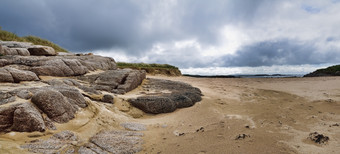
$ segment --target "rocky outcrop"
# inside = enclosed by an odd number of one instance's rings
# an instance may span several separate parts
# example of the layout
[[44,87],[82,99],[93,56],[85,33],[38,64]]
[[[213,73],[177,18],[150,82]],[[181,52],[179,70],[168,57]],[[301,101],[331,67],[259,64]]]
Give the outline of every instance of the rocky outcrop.
[[30,71],[34,73],[39,76],[43,75],[46,76],[76,76],[83,75],[88,72],[100,69],[101,70],[111,70],[116,69],[116,63],[112,58],[93,55],[91,56],[52,56],[48,57],[40,56],[2,56],[0,63],[2,66],[6,66],[15,67],[18,69]]
[[[131,99],[128,100],[132,105],[142,110],[147,113],[157,114],[162,113],[166,113],[175,111],[178,108],[188,107],[192,106],[197,102],[201,101],[201,91],[197,88],[193,87],[190,85],[185,83],[172,81],[168,80],[152,79],[148,79],[143,87],[143,93],[146,95]],[[165,91],[163,90],[170,91],[170,93],[163,93],[159,91]],[[157,90],[159,92],[153,92]]]
[[93,89],[106,91],[114,93],[123,94],[139,86],[146,77],[146,75],[145,71],[134,70],[128,69],[119,69],[117,70],[111,70],[98,74],[78,77],[78,79],[89,82],[93,87]]

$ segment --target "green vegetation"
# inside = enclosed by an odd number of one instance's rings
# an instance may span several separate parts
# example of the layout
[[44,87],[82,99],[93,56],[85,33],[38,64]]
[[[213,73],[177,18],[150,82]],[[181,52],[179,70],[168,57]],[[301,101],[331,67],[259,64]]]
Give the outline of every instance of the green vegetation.
[[178,68],[178,67],[173,66],[168,64],[154,64],[138,63],[133,63],[117,62],[118,69],[119,68],[128,68],[140,70],[145,70],[147,73],[152,74],[160,74],[172,76],[178,76],[182,74]]
[[13,33],[7,31],[1,30],[1,26],[0,29],[0,40],[5,41],[11,41],[26,42],[30,42],[36,45],[40,45],[49,46],[53,48],[58,52],[68,52],[68,51],[53,43],[45,39],[40,38],[35,36],[30,36],[20,37]]
[[45,39],[42,39],[38,37],[34,36],[24,36],[26,37],[22,37],[25,41],[30,42],[36,45],[40,45],[49,46],[53,48],[58,52],[68,52],[68,51],[60,47],[60,46],[53,43]]
[[305,77],[309,77],[324,76],[340,76],[340,65],[333,65],[335,66],[331,66],[323,69],[319,69],[313,72],[306,75],[305,76]]

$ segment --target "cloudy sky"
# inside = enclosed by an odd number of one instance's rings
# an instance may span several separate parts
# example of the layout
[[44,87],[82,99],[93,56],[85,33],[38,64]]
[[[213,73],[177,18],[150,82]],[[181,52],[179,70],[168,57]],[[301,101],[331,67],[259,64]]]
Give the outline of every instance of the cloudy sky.
[[270,73],[306,73],[320,67],[340,63],[340,0],[208,0],[88,0],[0,0],[0,26],[5,30],[13,32],[21,36],[28,35],[34,35],[48,39],[73,52],[91,52],[112,57],[117,61],[157,63],[166,63],[178,66],[184,73],[205,74]]

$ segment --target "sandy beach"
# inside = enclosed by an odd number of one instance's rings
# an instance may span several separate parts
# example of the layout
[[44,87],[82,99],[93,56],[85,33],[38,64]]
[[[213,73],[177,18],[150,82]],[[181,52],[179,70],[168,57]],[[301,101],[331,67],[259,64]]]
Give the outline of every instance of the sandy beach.
[[[148,78],[154,78],[185,82],[201,89],[203,96],[203,100],[188,108],[178,109],[174,112],[156,115],[144,113],[140,110],[129,105],[125,99],[140,95],[140,87],[124,95],[116,95],[114,104],[97,103],[88,99],[89,106],[76,114],[76,118],[65,124],[56,124],[57,130],[48,130],[44,132],[23,133],[13,132],[0,135],[0,153],[27,153],[19,146],[30,141],[40,139],[46,139],[55,133],[67,130],[74,132],[84,142],[101,130],[124,130],[120,123],[131,122],[146,125],[146,131],[139,131],[144,133],[141,153],[184,153],[188,154],[209,153],[338,153],[340,149],[340,87],[340,77],[299,78],[202,78],[182,77],[148,76]],[[322,144],[315,143],[308,138],[314,131],[329,137],[329,141]],[[29,83],[22,83],[16,86],[30,86]]]
[[[339,93],[340,77],[304,78],[281,78],[233,79],[229,78],[221,79],[198,78],[184,77],[152,77],[151,78],[160,78],[185,82],[201,89],[204,95],[203,100],[192,107],[178,110],[173,113],[158,115],[145,116],[138,121],[149,125],[149,130],[146,132],[144,145],[145,149],[142,153],[338,153],[340,149],[340,128],[338,125],[340,122],[340,97]],[[323,145],[312,142],[308,137],[311,132],[317,132],[330,138],[328,142]],[[244,139],[237,136],[246,134]],[[176,136],[178,133],[183,135]]]

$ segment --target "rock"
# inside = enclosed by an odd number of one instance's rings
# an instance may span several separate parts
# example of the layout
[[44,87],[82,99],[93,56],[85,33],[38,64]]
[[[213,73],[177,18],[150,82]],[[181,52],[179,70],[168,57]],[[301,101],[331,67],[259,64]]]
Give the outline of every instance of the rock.
[[[112,153],[136,153],[142,150],[142,144],[143,140],[141,139],[142,133],[133,132],[129,131],[118,131],[115,130],[111,131],[102,131],[90,138],[90,142],[97,146],[105,151]],[[90,147],[91,150],[94,151],[93,148]]]
[[10,72],[3,68],[0,68],[0,82],[12,82],[13,84],[14,80]]
[[34,94],[34,95],[31,100],[35,105],[45,113],[46,113],[49,118],[56,122],[60,123],[64,123],[74,118],[74,115],[77,109],[72,106],[63,95],[59,92],[55,90],[47,89],[47,88],[41,90]]
[[120,125],[128,130],[135,131],[144,131],[146,130],[146,126],[142,124],[136,123],[124,123],[120,124]]
[[320,144],[324,144],[329,141],[329,137],[322,134],[320,134],[316,132],[312,133],[310,133],[308,138],[314,142]]
[[32,71],[39,75],[50,76],[69,76],[82,75],[80,74],[75,74],[73,70],[67,65],[65,63],[62,59],[50,59],[52,60],[45,61],[42,66],[34,67],[31,68],[31,72]]
[[34,73],[30,71],[19,70],[14,68],[9,67],[5,67],[5,68],[12,76],[15,83],[19,83],[21,81],[38,81],[40,80],[35,73]]
[[3,50],[1,54],[6,55],[18,55],[18,53],[16,49],[14,48],[10,48],[6,46],[5,47],[4,45]]
[[247,138],[251,137],[249,136],[251,135],[244,134],[240,134],[236,136],[235,140],[241,140]]
[[22,105],[18,106],[14,112],[14,114],[12,130],[22,132],[29,132],[38,131],[42,132],[45,131],[45,125],[42,117],[38,110],[30,103],[23,103]]
[[62,132],[55,134],[48,139],[46,140],[34,140],[27,144],[19,146],[22,148],[27,149],[28,149],[28,151],[35,153],[40,153],[49,154],[56,153],[60,153],[63,151],[67,153],[67,151],[71,152],[76,150],[73,149],[76,148],[72,145],[75,143],[78,143],[79,141],[78,137],[72,132],[70,131],[62,131]]
[[[5,59],[0,59],[0,67],[3,67],[7,65],[8,63],[9,62]],[[0,52],[0,54],[1,54],[1,53]]]
[[110,103],[113,104],[114,102],[114,97],[111,95],[106,94],[102,97],[101,101],[106,103]]
[[38,45],[33,45],[35,46],[31,46],[28,48],[28,52],[29,51],[31,55],[40,56],[55,56],[56,54],[55,50],[51,47]]
[[16,108],[15,106],[12,106],[8,107],[0,107],[0,131],[4,131],[8,129],[12,126],[13,122],[14,112]]
[[28,100],[29,99],[34,95],[29,91],[26,89],[23,90],[19,91],[17,94],[18,97],[24,99]]
[[38,75],[55,76],[76,76],[85,74],[89,71],[93,71],[98,69],[103,70],[109,70],[117,68],[114,59],[108,57],[104,57],[92,55],[93,56],[51,56],[47,57],[43,56],[2,56],[0,60],[0,65],[3,66],[9,65],[14,66],[18,66],[19,69],[28,70],[32,71]]
[[175,111],[177,107],[175,102],[170,99],[171,98],[160,96],[144,96],[134,99],[130,99],[128,100],[131,104],[132,105],[138,108],[147,113],[159,114],[160,113],[167,113]]
[[138,87],[143,81],[146,77],[146,72],[144,71],[133,71],[131,70],[123,83],[123,84],[118,85],[117,89],[119,90],[123,90],[124,92],[128,92]]
[[0,90],[0,105],[6,104],[10,102],[14,102],[16,100],[15,95],[12,94],[7,92],[1,92]]
[[30,56],[30,52],[25,48],[12,48],[12,50],[16,50],[17,54],[17,55],[26,56]]
[[[140,93],[145,95],[134,99],[127,100],[134,106],[140,109],[145,112],[154,114],[163,113],[173,112],[177,108],[181,108],[193,106],[197,102],[202,101],[201,95],[201,91],[197,88],[193,87],[190,85],[185,83],[172,81],[168,80],[154,79],[147,79],[146,84],[143,85],[143,91]],[[160,92],[156,93],[150,93],[150,91],[166,91],[170,91],[165,93]]]
[[191,99],[186,96],[179,93],[174,93],[176,94],[171,94],[169,98],[175,102],[176,102],[176,107],[179,108],[189,107],[194,105],[194,103]]
[[88,143],[83,146],[79,148],[78,153],[81,154],[110,154],[106,151],[105,151],[99,147],[92,143]]
[[0,45],[5,46],[9,48],[27,48],[31,46],[33,46],[33,44],[29,42],[24,42],[8,41],[0,41]]
[[0,43],[0,54],[3,55],[4,55],[3,52],[2,45]]
[[53,89],[59,91],[63,96],[67,98],[68,102],[72,105],[76,105],[82,108],[88,107],[87,106],[84,96],[80,93],[80,91],[74,88],[72,88],[68,86],[54,86]]
[[118,93],[125,93],[139,86],[145,78],[145,71],[141,71],[128,69],[121,69],[117,70],[109,70],[99,74],[84,76],[78,77],[78,79],[89,82],[89,83],[93,84],[97,91],[98,90],[104,90],[109,92]]

